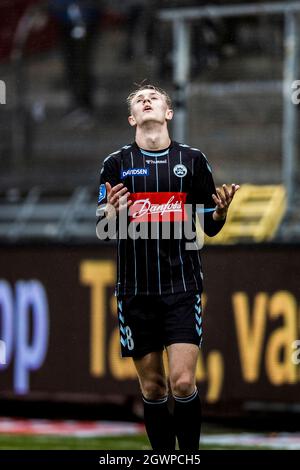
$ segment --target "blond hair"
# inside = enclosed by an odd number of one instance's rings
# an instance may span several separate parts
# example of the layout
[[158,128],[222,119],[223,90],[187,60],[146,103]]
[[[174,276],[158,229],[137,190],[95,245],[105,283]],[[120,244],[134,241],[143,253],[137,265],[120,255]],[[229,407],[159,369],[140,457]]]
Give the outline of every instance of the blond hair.
[[126,100],[127,101],[128,109],[129,113],[131,113],[131,108],[132,102],[134,98],[141,90],[148,89],[153,90],[159,93],[165,97],[168,108],[172,109],[172,101],[169,95],[165,90],[161,88],[151,84],[147,84],[143,85],[143,81],[141,84],[137,84],[138,88],[137,88],[129,94]]

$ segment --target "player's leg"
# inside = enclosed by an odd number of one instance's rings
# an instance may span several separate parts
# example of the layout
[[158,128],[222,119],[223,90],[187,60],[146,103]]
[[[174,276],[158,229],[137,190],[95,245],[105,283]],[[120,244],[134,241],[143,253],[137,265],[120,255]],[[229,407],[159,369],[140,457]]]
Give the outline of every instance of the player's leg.
[[166,344],[168,353],[170,382],[173,395],[175,399],[174,414],[174,425],[180,449],[183,450],[197,450],[199,447],[199,443],[201,423],[201,406],[196,384],[195,376],[197,360],[202,339],[202,320],[201,293],[187,292],[164,297],[165,310],[164,319],[164,330],[165,338],[164,343]]
[[175,433],[173,427],[173,420],[168,408],[168,390],[167,381],[162,356],[162,351],[154,351],[140,358],[134,358],[134,363],[136,368],[143,397],[145,426],[151,445],[154,450],[175,450]]
[[160,323],[161,319],[159,313],[156,303],[158,299],[144,296],[126,296],[118,298],[118,314],[120,331],[121,351],[123,357],[132,357],[136,368],[143,397],[144,413],[145,426],[153,449],[158,450],[166,450],[175,449],[175,438],[167,401],[168,397],[167,382],[162,359],[163,343],[160,333],[162,327]]
[[201,426],[201,405],[196,383],[195,373],[199,350],[198,346],[194,344],[179,343],[171,345],[167,348],[170,372],[170,384],[175,402],[174,411],[174,424],[180,450],[190,451],[199,449],[199,445]]
[[137,372],[142,393],[144,398],[148,400],[158,400],[164,398],[168,394],[167,381],[162,358],[162,351],[154,351],[140,358],[133,358],[135,366]]

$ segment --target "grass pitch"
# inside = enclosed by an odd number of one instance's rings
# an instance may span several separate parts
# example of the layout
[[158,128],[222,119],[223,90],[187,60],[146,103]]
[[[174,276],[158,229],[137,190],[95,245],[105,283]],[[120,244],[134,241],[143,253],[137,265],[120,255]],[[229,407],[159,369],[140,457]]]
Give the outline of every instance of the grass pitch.
[[[101,437],[84,438],[80,437],[37,436],[4,435],[0,435],[0,450],[151,450],[146,435],[139,435],[112,437],[107,438]],[[245,449],[250,450],[267,449],[267,447],[220,446],[214,445],[201,445],[200,450],[219,450],[223,449],[230,450],[240,450]]]

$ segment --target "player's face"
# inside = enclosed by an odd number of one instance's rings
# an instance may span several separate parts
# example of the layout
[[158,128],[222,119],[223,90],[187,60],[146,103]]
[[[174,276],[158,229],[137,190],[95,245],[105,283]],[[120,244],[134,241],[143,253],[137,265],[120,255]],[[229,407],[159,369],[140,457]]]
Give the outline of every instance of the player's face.
[[171,119],[173,115],[173,111],[170,109],[168,107],[165,96],[158,92],[154,90],[149,89],[141,90],[134,96],[131,105],[131,114],[128,119],[131,126],[142,126],[143,124],[153,122],[163,124],[167,121]]

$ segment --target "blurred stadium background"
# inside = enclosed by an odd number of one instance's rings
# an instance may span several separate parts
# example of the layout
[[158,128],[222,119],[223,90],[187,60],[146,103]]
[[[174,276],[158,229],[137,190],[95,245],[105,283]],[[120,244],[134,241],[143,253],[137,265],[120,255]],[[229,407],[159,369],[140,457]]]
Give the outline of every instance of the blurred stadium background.
[[176,116],[171,129],[174,138],[198,147],[209,157],[217,184],[236,182],[242,186],[231,209],[227,225],[218,237],[208,241],[202,255],[206,277],[204,299],[205,342],[199,358],[197,375],[205,417],[202,448],[300,448],[300,376],[298,355],[300,284],[299,139],[299,106],[292,102],[293,82],[300,79],[300,2],[224,1],[82,1],[79,10],[77,1],[0,0],[0,271],[0,396],[1,400],[0,448],[70,448],[121,449],[149,448],[142,428],[142,412],[137,381],[130,360],[120,360],[115,299],[113,295],[115,271],[115,245],[98,242],[95,233],[95,215],[100,167],[105,156],[134,139],[127,122],[126,96],[136,83],[145,79],[167,89],[173,97]]

